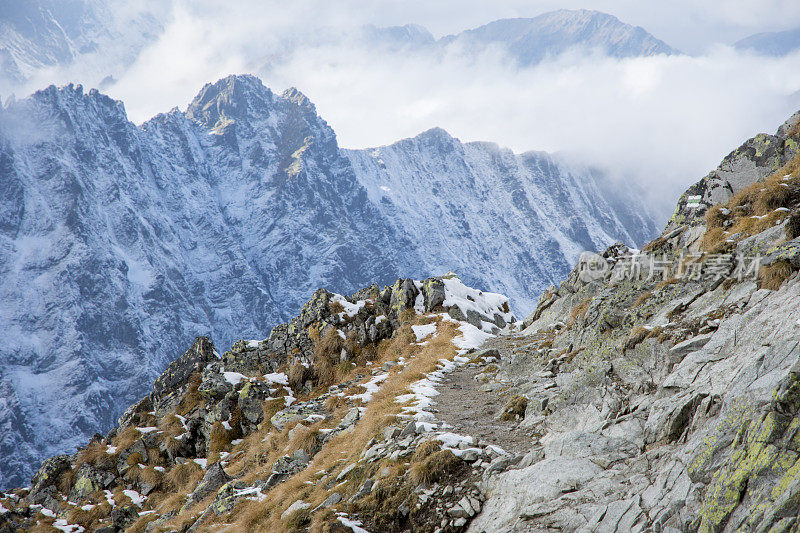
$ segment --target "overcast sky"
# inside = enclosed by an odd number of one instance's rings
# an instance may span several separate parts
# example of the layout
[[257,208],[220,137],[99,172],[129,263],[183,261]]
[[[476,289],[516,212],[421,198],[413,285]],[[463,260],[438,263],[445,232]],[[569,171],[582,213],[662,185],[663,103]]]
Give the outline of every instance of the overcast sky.
[[[629,176],[647,186],[662,218],[668,214],[679,192],[714,168],[723,156],[760,131],[772,132],[800,106],[800,53],[776,60],[736,52],[727,45],[752,33],[800,26],[800,3],[796,0],[649,1],[637,0],[560,1],[500,0],[384,1],[232,2],[223,4],[209,0],[179,1],[162,37],[145,51],[107,92],[124,101],[132,121],[141,122],[176,105],[183,109],[204,84],[232,73],[255,73],[277,93],[293,85],[308,95],[337,133],[341,146],[357,148],[387,144],[438,125],[463,140],[493,141],[518,151],[541,150],[564,153],[620,176]],[[352,28],[365,23],[380,25],[422,24],[438,37],[506,17],[529,17],[563,7],[594,9],[611,13],[625,22],[637,25],[691,56],[651,57],[622,60],[574,54],[522,70],[495,52],[476,57],[381,54],[345,43],[305,46],[305,37],[320,27]],[[47,82],[81,81],[91,86],[102,72],[78,64],[66,72],[50,73]],[[287,57],[284,45],[291,40],[301,42]]]

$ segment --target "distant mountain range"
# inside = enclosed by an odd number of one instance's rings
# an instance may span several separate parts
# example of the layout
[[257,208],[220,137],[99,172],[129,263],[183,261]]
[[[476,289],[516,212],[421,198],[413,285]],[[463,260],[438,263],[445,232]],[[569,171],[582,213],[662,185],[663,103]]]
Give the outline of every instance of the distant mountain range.
[[625,24],[615,17],[605,13],[587,10],[559,10],[531,18],[518,18],[498,20],[477,28],[441,39],[442,44],[459,46],[473,53],[478,53],[490,46],[501,46],[522,66],[530,66],[550,57],[558,56],[576,47],[599,52],[619,58],[656,55],[661,54],[671,55],[681,53],[650,34],[642,28]]
[[530,311],[541,291],[564,276],[581,251],[601,249],[617,240],[638,245],[657,231],[634,192],[618,192],[599,172],[571,166],[553,155],[536,152],[517,154],[489,143],[462,143],[438,128],[386,147],[363,150],[340,150],[334,133],[307,98],[295,89],[276,95],[251,76],[229,77],[204,87],[184,112],[175,109],[138,126],[128,120],[122,103],[78,86],[50,87],[0,110],[0,328],[3,332],[0,365],[0,486],[25,484],[38,459],[73,448],[95,432],[111,427],[122,408],[143,395],[148,384],[196,335],[208,334],[223,348],[239,337],[265,338],[273,326],[290,318],[319,286],[345,294],[373,281],[389,284],[402,275],[422,278],[452,269],[481,289],[507,293],[521,315]]
[[800,28],[777,32],[768,32],[756,34],[743,39],[735,43],[734,47],[740,50],[745,50],[755,52],[761,55],[778,57],[787,55],[800,50]]
[[[170,2],[144,2],[131,5],[120,0],[28,0],[18,3],[2,2],[0,9],[0,93],[9,93],[24,86],[25,81],[43,70],[80,64],[79,74],[99,86],[113,83],[135,60],[144,48],[161,36],[170,19]],[[280,44],[282,49],[246,58],[254,72],[267,71],[270,66],[286,58],[294,51],[305,47],[347,43],[378,53],[397,52],[457,53],[472,56],[491,50],[502,51],[521,66],[526,67],[575,49],[585,52],[606,54],[613,57],[629,57],[680,53],[641,28],[629,25],[609,14],[586,10],[559,10],[531,18],[504,19],[438,39],[422,26],[414,25],[387,27],[365,26],[354,32],[331,29],[293,36]],[[254,46],[252,54],[263,53],[263,48]]]

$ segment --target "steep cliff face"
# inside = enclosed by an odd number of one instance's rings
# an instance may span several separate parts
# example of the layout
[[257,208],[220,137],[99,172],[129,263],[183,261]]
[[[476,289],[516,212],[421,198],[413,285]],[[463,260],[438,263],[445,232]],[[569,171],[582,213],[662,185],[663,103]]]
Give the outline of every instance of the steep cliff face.
[[[414,249],[419,250],[420,263],[403,265],[405,270],[414,274],[455,270],[470,284],[487,287],[512,296],[515,309],[528,312],[534,308],[538,296],[547,286],[560,280],[583,251],[603,249],[614,241],[614,236],[627,243],[644,243],[656,232],[652,219],[638,211],[641,204],[632,193],[616,192],[614,197],[602,193],[598,183],[604,176],[588,168],[572,167],[557,158],[542,152],[514,153],[490,143],[462,143],[441,129],[434,129],[389,146],[366,150],[346,151],[360,183],[364,185],[370,199],[397,233],[407,235]],[[486,272],[492,272],[491,281],[487,286]]]
[[[538,160],[544,169],[518,179],[509,176],[523,168],[515,155],[487,148],[500,159],[467,174],[459,172],[479,159],[444,133],[444,144],[418,155],[415,141],[404,144],[411,156],[394,147],[396,156],[437,172],[426,190],[398,181],[393,207],[372,193],[384,177],[374,166],[353,166],[371,158],[339,149],[334,133],[299,90],[276,95],[251,76],[233,76],[205,86],[184,113],[176,109],[137,126],[128,121],[122,103],[75,86],[47,88],[0,111],[0,326],[6,333],[0,359],[0,381],[10,393],[1,411],[0,485],[22,484],[39,458],[73,448],[97,431],[108,429],[124,407],[138,397],[188,339],[210,334],[220,346],[229,346],[239,337],[263,337],[271,327],[290,318],[319,286],[346,293],[373,282],[390,283],[402,271],[419,278],[450,270],[450,264],[473,273],[468,280],[483,289],[510,288],[526,311],[542,288],[568,271],[568,262],[584,247],[601,248],[617,239],[636,241],[646,220],[625,218],[624,209],[610,208],[609,194],[597,194],[583,174],[568,173],[544,155]],[[507,257],[486,253],[475,238],[502,250],[502,242],[525,255],[512,282],[492,276]],[[492,206],[493,224],[484,224],[475,214],[476,205],[466,194],[442,203],[444,192],[471,185],[472,175],[478,180],[471,190]],[[548,204],[531,227],[523,218],[536,214],[525,203]],[[420,227],[425,216],[436,216],[442,233]],[[561,228],[558,242],[543,234],[551,228]],[[546,255],[555,266],[544,267],[539,256]]]

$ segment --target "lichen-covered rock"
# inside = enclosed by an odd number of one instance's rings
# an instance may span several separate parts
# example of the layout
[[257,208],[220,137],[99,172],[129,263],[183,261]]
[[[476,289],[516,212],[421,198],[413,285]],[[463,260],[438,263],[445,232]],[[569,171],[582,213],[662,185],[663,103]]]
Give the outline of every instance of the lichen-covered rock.
[[233,479],[228,476],[219,463],[214,463],[206,472],[203,478],[192,493],[189,496],[184,506],[185,509],[190,507],[194,504],[203,500],[210,495],[215,493],[224,485]]
[[325,419],[328,415],[328,412],[324,405],[324,398],[322,399],[317,399],[289,406],[279,411],[269,419],[271,423],[278,431],[282,430],[289,424],[296,421]]
[[264,417],[263,404],[264,400],[269,396],[269,387],[263,384],[251,382],[247,382],[239,392],[237,402],[245,421],[251,426],[254,427],[261,423]]
[[124,506],[118,506],[113,509],[111,515],[112,522],[115,527],[121,530],[125,529],[138,519],[139,515],[139,509],[134,505],[128,505]]
[[36,498],[37,494],[46,488],[55,484],[62,473],[71,468],[69,456],[65,455],[58,455],[45,460],[37,472],[32,479],[31,484],[31,488],[28,499],[32,501]]
[[392,287],[390,306],[393,312],[398,315],[408,308],[413,308],[419,291],[412,279],[398,279]]
[[439,278],[430,278],[423,281],[422,286],[422,292],[424,299],[424,308],[426,312],[433,312],[435,309],[443,304],[446,298],[444,282]]
[[206,337],[198,337],[190,348],[179,358],[170,364],[164,372],[155,382],[153,386],[153,398],[158,399],[166,393],[173,392],[186,384],[194,372],[200,372],[210,363],[218,359],[213,343]]
[[788,263],[795,269],[800,269],[800,237],[795,239],[779,244],[770,248],[765,256],[761,260],[761,264],[766,266],[780,261],[784,261]]

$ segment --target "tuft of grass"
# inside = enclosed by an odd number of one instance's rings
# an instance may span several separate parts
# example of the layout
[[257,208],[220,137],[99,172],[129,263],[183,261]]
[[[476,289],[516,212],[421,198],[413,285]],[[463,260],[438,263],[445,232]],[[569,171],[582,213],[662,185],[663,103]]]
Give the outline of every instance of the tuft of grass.
[[212,426],[208,443],[208,455],[218,458],[220,452],[227,451],[230,447],[232,439],[229,432],[228,432],[220,421],[216,421]]
[[313,374],[311,370],[300,362],[297,362],[292,365],[288,373],[289,386],[294,390],[297,391],[301,390],[306,381],[310,380]]
[[332,300],[328,302],[328,307],[332,314],[338,314],[344,312],[344,308],[341,302]]
[[[722,253],[732,245],[727,242],[728,234],[720,227],[714,227],[707,230],[702,239],[700,245],[701,249],[713,254]],[[745,219],[749,221],[753,219]]]
[[336,379],[336,366],[339,361],[339,356],[343,346],[343,341],[336,328],[331,327],[326,330],[315,349],[313,368],[316,375],[316,385],[325,387],[334,383]]
[[177,409],[178,414],[185,415],[192,412],[196,408],[200,407],[206,403],[199,392],[199,387],[202,382],[202,376],[200,372],[195,372],[190,377],[188,383],[187,392],[183,397]]
[[505,421],[520,419],[524,418],[529,399],[524,396],[514,395],[509,401],[503,409],[500,419]]
[[624,346],[624,350],[629,350],[633,349],[642,342],[648,337],[650,332],[642,326],[638,326],[632,330],[630,336],[626,341]]
[[571,319],[569,325],[571,326],[580,318],[584,318],[588,310],[589,305],[593,297],[587,297],[579,304],[572,308],[570,315]]
[[117,457],[118,453],[111,454],[107,453],[109,448],[106,445],[94,440],[79,453],[75,462],[76,471],[82,464],[86,463],[100,467],[109,467],[114,465]]
[[287,517],[286,526],[289,532],[303,531],[311,522],[311,513],[309,509],[298,509]]
[[423,484],[428,485],[441,480],[448,474],[456,470],[461,464],[461,459],[455,456],[451,450],[441,450],[430,455],[420,462],[412,464],[409,473],[409,479],[414,485]]
[[176,465],[167,472],[164,479],[169,486],[175,491],[186,493],[191,492],[203,476],[203,470],[193,460],[188,462]]
[[164,480],[164,474],[156,469],[152,466],[147,466],[141,473],[139,477],[141,483],[147,483],[153,485],[157,488],[161,486]]
[[301,424],[296,424],[293,429],[293,436],[287,446],[290,453],[301,448],[310,455],[312,455],[319,443],[318,437],[320,433],[318,429],[313,429]]
[[639,306],[653,296],[653,294],[650,290],[640,294],[637,298],[633,304],[634,309],[635,308]]
[[411,462],[420,462],[437,452],[441,449],[440,445],[437,441],[433,440],[426,440],[419,445],[415,451],[412,457]]
[[648,243],[643,246],[642,251],[647,252],[652,252],[656,251],[660,249],[665,245],[667,241],[663,237],[659,237]]
[[714,205],[706,211],[704,217],[706,224],[708,228],[722,228],[727,220],[727,216],[723,214],[721,205]]
[[793,271],[791,265],[788,261],[782,260],[774,263],[770,265],[761,267],[758,280],[759,288],[771,290],[778,290],[783,283],[791,276]]
[[126,450],[132,446],[141,436],[141,433],[135,427],[128,426],[121,431],[114,439],[114,445],[120,450]]

